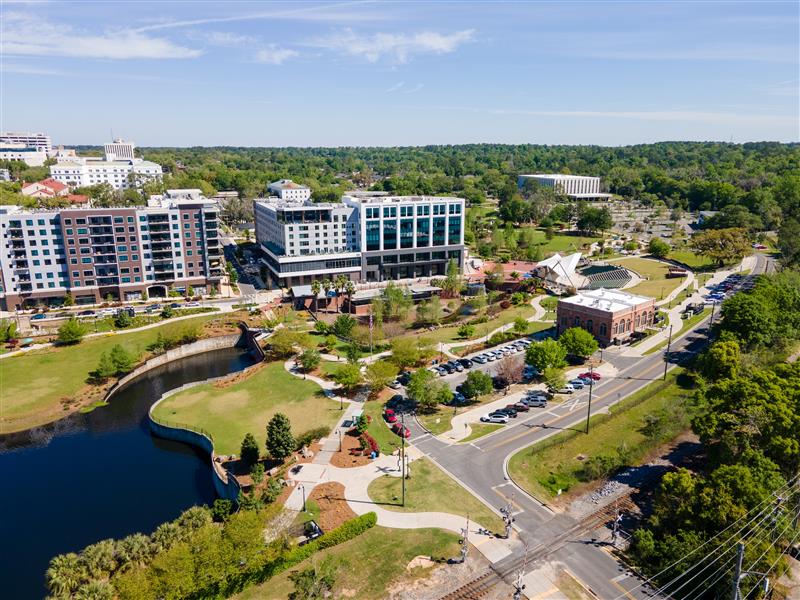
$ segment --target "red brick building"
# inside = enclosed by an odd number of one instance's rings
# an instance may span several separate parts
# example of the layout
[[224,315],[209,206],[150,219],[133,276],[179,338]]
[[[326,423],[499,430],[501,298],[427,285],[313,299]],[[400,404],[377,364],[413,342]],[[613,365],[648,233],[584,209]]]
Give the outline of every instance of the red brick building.
[[634,331],[641,331],[653,324],[656,311],[655,299],[635,295],[619,290],[597,289],[582,291],[573,296],[559,300],[557,308],[557,330],[559,335],[568,329],[575,327],[581,327],[593,334],[600,344],[604,346],[620,341],[626,341]]

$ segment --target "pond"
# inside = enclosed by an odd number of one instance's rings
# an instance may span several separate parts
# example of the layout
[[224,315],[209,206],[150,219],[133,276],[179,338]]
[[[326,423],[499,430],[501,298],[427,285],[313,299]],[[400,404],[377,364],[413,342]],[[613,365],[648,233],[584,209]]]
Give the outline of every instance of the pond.
[[80,549],[101,539],[122,537],[135,532],[150,533],[158,524],[172,519],[191,505],[212,503],[215,497],[208,458],[203,452],[186,444],[160,439],[151,435],[147,421],[148,409],[164,392],[184,384],[241,370],[254,362],[243,349],[231,348],[185,358],[146,373],[112,398],[110,404],[86,414],[76,414],[55,424],[0,439],[0,473],[3,483],[0,499],[0,538],[3,542],[0,576],[3,597],[18,599],[45,597],[44,575],[50,559],[55,555]]

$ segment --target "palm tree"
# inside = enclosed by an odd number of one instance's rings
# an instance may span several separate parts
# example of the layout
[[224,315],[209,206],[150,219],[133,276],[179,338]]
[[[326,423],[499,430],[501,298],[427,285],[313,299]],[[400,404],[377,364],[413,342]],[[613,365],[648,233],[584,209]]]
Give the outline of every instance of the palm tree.
[[102,540],[85,548],[82,554],[85,566],[91,579],[102,579],[110,576],[116,568],[116,550],[114,541],[110,539]]
[[76,592],[73,597],[76,600],[113,600],[115,594],[114,589],[109,581],[92,581],[81,586]]
[[46,573],[46,580],[47,586],[51,593],[56,596],[70,596],[80,585],[85,580],[86,572],[81,558],[75,553],[68,553],[54,557],[51,561]]
[[[348,298],[348,302],[351,303],[352,301],[352,296],[355,292],[355,285],[352,280],[348,279],[345,285],[345,292]],[[352,307],[350,303],[349,307],[352,312]]]
[[326,302],[326,309],[328,305],[328,294],[331,289],[332,289],[333,285],[333,284],[330,279],[325,278],[322,283],[322,287],[325,292]]
[[148,537],[140,533],[136,533],[128,536],[117,543],[117,549],[118,569],[125,569],[136,566],[142,566],[146,563],[151,551],[150,541]]
[[151,537],[152,549],[154,553],[157,553],[165,550],[171,547],[174,543],[178,541],[180,537],[180,532],[176,523],[172,522],[167,522],[160,524]]
[[311,284],[311,288],[314,298],[314,312],[316,313],[318,309],[318,296],[321,290],[321,285],[320,281],[315,279]]
[[339,312],[339,295],[346,285],[348,278],[341,274],[336,277],[335,282],[336,295],[337,305],[337,312]]

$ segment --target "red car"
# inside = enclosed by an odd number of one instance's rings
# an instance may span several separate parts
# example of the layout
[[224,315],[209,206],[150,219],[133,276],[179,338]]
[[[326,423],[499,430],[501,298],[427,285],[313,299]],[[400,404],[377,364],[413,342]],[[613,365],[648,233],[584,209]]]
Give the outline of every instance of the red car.
[[410,438],[410,431],[406,426],[405,428],[402,424],[397,422],[392,425],[391,429],[394,433],[406,439]]
[[581,378],[590,378],[594,380],[594,381],[598,381],[601,379],[601,375],[599,373],[595,372],[591,371],[593,372],[588,372],[582,373],[578,376]]
[[397,419],[396,415],[392,409],[386,409],[384,413],[384,417],[387,423],[396,423]]

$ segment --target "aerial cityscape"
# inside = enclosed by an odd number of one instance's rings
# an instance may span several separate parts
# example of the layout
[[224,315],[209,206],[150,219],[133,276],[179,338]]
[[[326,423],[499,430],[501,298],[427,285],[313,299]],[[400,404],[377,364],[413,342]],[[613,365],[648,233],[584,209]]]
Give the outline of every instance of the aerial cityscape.
[[0,3],[0,357],[1,597],[5,599],[146,600],[210,599],[521,600],[800,600],[800,4],[796,1],[381,1],[60,1]]

